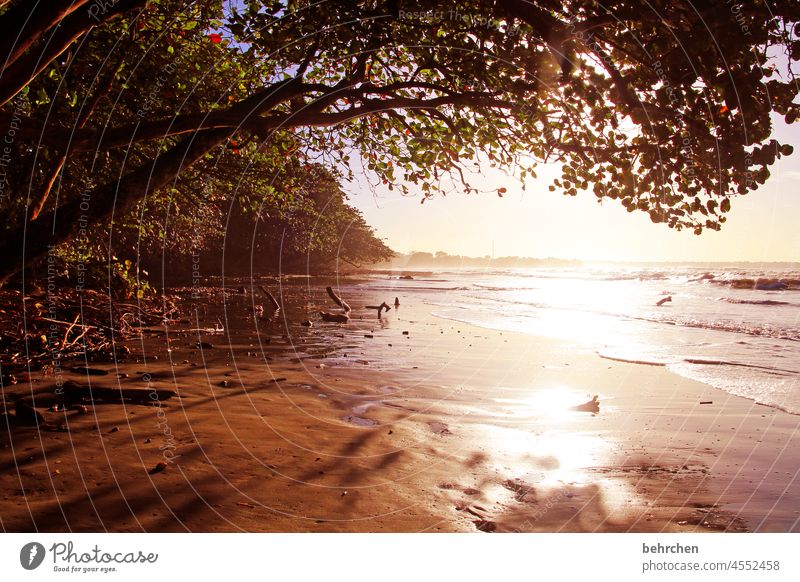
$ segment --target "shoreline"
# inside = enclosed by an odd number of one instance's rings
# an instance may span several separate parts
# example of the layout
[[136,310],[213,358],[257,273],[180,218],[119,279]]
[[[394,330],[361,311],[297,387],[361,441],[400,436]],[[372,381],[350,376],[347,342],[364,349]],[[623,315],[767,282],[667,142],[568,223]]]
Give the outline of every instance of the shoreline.
[[[791,492],[800,464],[800,418],[655,367],[610,361],[564,340],[487,329],[433,317],[410,298],[380,321],[357,306],[376,302],[375,292],[348,297],[356,317],[346,326],[315,323],[310,329],[298,325],[310,312],[330,306],[323,289],[287,289],[285,319],[268,325],[251,316],[253,297],[225,297],[226,323],[236,333],[208,336],[187,331],[193,325],[145,330],[140,342],[126,342],[139,362],[86,365],[111,372],[98,377],[67,373],[71,380],[99,385],[176,391],[176,396],[154,405],[97,404],[89,414],[45,413],[46,417],[64,417],[70,432],[49,432],[16,426],[2,437],[2,529],[10,531],[508,531],[799,531],[800,494]],[[594,394],[600,394],[599,415],[568,410]],[[199,326],[215,320],[214,298],[208,298]],[[48,386],[44,376],[32,384],[37,392]],[[6,398],[23,390],[20,385],[6,388]],[[192,348],[199,341],[212,343],[213,349]]]

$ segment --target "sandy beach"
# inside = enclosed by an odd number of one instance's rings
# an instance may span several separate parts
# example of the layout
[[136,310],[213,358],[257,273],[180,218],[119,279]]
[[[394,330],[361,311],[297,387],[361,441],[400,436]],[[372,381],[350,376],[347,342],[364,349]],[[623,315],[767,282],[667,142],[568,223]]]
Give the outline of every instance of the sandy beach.
[[[221,531],[276,532],[567,532],[800,531],[800,418],[671,373],[664,367],[612,361],[570,341],[490,330],[440,319],[409,296],[379,320],[366,306],[395,298],[368,294],[346,297],[355,310],[349,324],[320,323],[317,311],[332,309],[323,286],[311,283],[282,286],[283,312],[271,323],[253,311],[261,297],[212,289],[202,301],[185,301],[182,319],[161,328],[144,328],[141,338],[126,342],[132,354],[120,362],[65,363],[63,378],[85,386],[142,390],[149,400],[94,404],[83,410],[50,410],[57,379],[36,371],[3,388],[6,411],[0,436],[0,525],[4,531],[216,532]],[[41,429],[24,424],[14,413],[14,401],[32,394],[48,426]],[[598,413],[571,409],[598,394]],[[205,333],[219,319],[227,333]]]

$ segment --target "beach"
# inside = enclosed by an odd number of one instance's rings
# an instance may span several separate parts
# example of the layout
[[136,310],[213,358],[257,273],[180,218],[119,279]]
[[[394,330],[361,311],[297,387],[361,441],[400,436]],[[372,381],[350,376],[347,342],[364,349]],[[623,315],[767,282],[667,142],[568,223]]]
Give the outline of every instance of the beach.
[[[126,340],[131,355],[118,362],[81,362],[93,371],[64,369],[62,380],[100,387],[139,389],[149,397],[138,402],[98,403],[86,410],[42,411],[47,429],[21,425],[11,412],[14,400],[32,393],[47,404],[58,379],[38,370],[3,388],[7,412],[0,438],[0,526],[4,531],[215,532],[593,532],[800,531],[800,416],[738,396],[675,373],[658,362],[640,364],[603,357],[593,348],[570,339],[488,328],[442,317],[411,288],[396,292],[401,304],[379,318],[367,305],[392,303],[396,294],[383,287],[347,285],[346,301],[354,308],[348,324],[321,323],[319,310],[335,311],[320,280],[264,280],[284,307],[270,323],[254,308],[265,301],[255,286],[174,290],[182,300],[182,319],[143,329],[140,337]],[[598,395],[599,410],[574,410]]]

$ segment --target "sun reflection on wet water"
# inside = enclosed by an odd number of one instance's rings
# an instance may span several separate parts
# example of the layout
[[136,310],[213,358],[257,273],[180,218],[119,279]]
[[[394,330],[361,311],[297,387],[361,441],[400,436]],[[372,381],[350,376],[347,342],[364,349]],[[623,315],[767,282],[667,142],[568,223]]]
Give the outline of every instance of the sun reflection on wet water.
[[574,408],[586,403],[593,397],[586,393],[562,386],[558,386],[550,388],[536,390],[529,396],[522,398],[498,398],[492,399],[498,404],[502,405],[502,416],[509,416],[524,419],[534,419],[539,418],[554,421],[560,420],[564,421],[585,415],[586,411],[578,411]]
[[546,432],[538,435],[520,428],[509,428],[490,425],[483,425],[484,438],[488,441],[491,448],[500,458],[515,459],[513,466],[517,469],[536,474],[538,482],[542,484],[559,482],[567,484],[584,483],[590,480],[587,470],[602,463],[606,456],[607,443],[602,437],[581,432],[576,433],[558,430]]
[[480,438],[498,459],[498,470],[511,471],[510,476],[532,485],[540,494],[572,497],[572,491],[586,491],[587,486],[598,492],[592,503],[601,503],[609,515],[625,511],[636,494],[625,480],[608,476],[608,468],[613,466],[612,443],[603,436],[599,426],[592,425],[598,417],[585,412],[578,412],[572,408],[587,401],[587,394],[564,386],[556,386],[532,392],[527,398],[494,398],[498,409],[496,417],[504,419],[504,426],[488,422],[480,425]]

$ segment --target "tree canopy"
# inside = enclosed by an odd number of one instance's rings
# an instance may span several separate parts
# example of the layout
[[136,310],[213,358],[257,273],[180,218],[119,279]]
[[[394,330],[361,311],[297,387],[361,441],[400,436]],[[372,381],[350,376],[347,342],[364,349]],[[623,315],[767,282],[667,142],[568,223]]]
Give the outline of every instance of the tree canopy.
[[[121,0],[113,2],[0,0],[0,20],[5,30],[21,30],[0,42],[5,63],[0,80],[3,130],[7,128],[2,205],[8,218],[0,245],[0,278],[45,255],[49,245],[82,236],[82,223],[105,229],[135,218],[135,210],[159,197],[188,211],[196,208],[187,196],[221,177],[232,184],[228,160],[233,154],[244,157],[237,183],[254,181],[253,167],[276,178],[286,171],[288,160],[301,161],[299,168],[320,164],[347,178],[362,165],[380,182],[404,192],[422,191],[424,197],[460,191],[475,194],[481,187],[474,173],[483,163],[501,167],[524,181],[535,176],[537,163],[558,161],[562,173],[549,188],[572,196],[585,189],[672,228],[719,229],[734,199],[764,184],[772,164],[793,149],[771,138],[776,120],[796,122],[798,87],[791,67],[800,57],[800,3],[796,0],[737,2],[667,0],[553,1],[549,0],[381,1]],[[264,185],[259,195],[293,197],[293,191]]]

